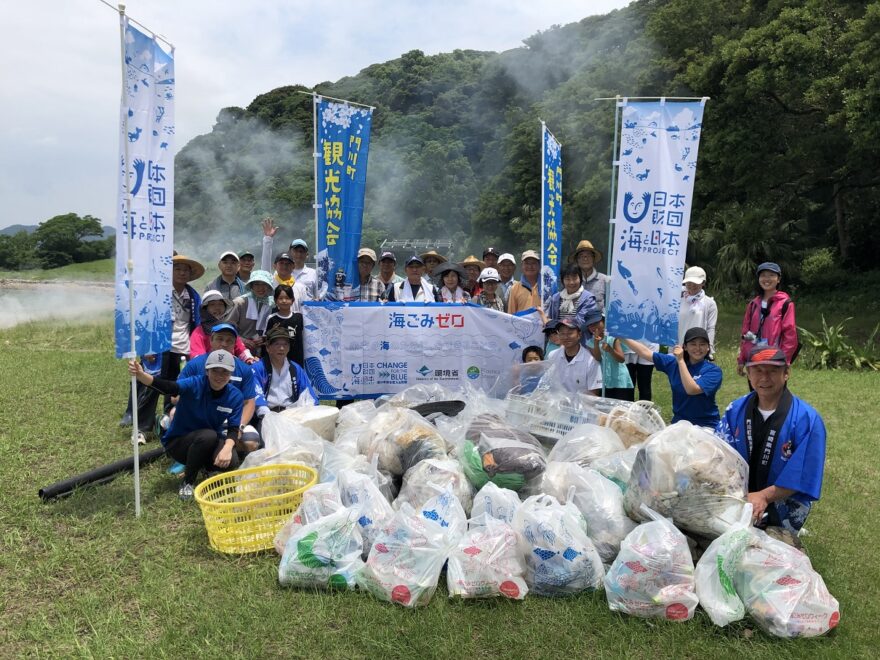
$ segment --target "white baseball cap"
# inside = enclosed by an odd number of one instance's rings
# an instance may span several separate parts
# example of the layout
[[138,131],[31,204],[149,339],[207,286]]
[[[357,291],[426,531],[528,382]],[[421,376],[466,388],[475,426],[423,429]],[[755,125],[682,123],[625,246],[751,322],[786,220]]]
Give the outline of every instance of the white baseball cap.
[[496,268],[490,267],[485,267],[481,272],[478,278],[479,282],[491,281],[495,281],[499,282],[502,281]]
[[683,283],[684,284],[688,283],[703,284],[706,280],[706,274],[705,270],[696,266],[694,266],[687,269]]
[[233,372],[235,368],[235,363],[233,355],[229,352],[221,349],[210,352],[205,364],[205,370],[216,368],[224,369],[230,372]]
[[509,253],[504,253],[499,257],[498,262],[499,263],[500,263],[504,261],[509,261],[515,265],[516,265],[516,261],[513,255]]

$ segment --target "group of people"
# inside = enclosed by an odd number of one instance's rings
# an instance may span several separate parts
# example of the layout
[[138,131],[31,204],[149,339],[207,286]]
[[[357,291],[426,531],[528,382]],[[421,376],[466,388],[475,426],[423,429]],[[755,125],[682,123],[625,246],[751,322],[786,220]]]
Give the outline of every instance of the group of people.
[[[189,500],[199,473],[236,468],[242,455],[261,446],[260,425],[266,412],[319,403],[304,369],[302,302],[313,300],[470,303],[513,314],[535,307],[545,321],[545,343],[524,349],[523,362],[546,359],[555,365],[555,373],[563,389],[632,401],[638,385],[640,399],[650,400],[653,368],[666,374],[672,391],[673,423],[682,420],[715,429],[750,462],[750,496],[757,519],[799,530],[811,502],[819,497],[824,463],[825,429],[818,414],[786,389],[797,346],[794,303],[780,288],[782,271],[775,262],[757,266],[758,295],[746,306],[736,373],[747,374],[751,393],[729,406],[722,419],[714,398],[722,383],[722,370],[714,364],[717,305],[705,292],[706,272],[698,266],[688,268],[683,279],[678,343],[664,354],[656,344],[606,334],[604,315],[609,277],[596,269],[603,255],[587,239],[579,242],[562,273],[559,290],[541,291],[539,254],[529,249],[520,254],[518,279],[515,255],[487,247],[480,260],[473,254],[457,264],[433,250],[406,258],[402,276],[397,274],[397,255],[364,247],[357,254],[358,278],[356,285],[322,286],[315,270],[306,265],[310,246],[299,237],[285,251],[273,254],[277,226],[269,218],[263,222],[262,255],[258,271],[252,251],[221,253],[217,273],[201,295],[189,284],[205,275],[200,262],[182,255],[173,256],[172,302],[173,326],[170,352],[130,362],[130,371],[140,384],[137,401],[140,438],[156,428],[167,451],[184,475],[179,497]],[[154,415],[160,393],[166,396],[163,414]],[[130,423],[131,403],[122,423]]]

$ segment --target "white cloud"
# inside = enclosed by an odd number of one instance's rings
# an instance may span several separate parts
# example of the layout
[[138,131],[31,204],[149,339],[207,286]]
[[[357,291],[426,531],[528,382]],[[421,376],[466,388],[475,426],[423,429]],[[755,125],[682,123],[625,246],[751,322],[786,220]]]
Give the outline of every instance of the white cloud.
[[[194,136],[209,132],[221,107],[248,105],[255,96],[282,85],[299,83],[309,85],[353,75],[373,63],[387,61],[415,48],[433,54],[458,48],[498,51],[516,47],[533,33],[627,5],[627,0],[563,0],[550,4],[524,0],[378,0],[323,2],[308,0],[257,3],[228,0],[128,0],[127,14],[174,42],[177,80],[177,150]],[[42,3],[0,0],[0,13],[4,18],[4,36],[0,43],[3,83],[0,94],[0,197],[3,201],[0,225],[35,224],[57,214],[70,211],[94,215],[113,225],[121,66],[119,60],[120,38],[116,14],[97,0],[74,0]]]

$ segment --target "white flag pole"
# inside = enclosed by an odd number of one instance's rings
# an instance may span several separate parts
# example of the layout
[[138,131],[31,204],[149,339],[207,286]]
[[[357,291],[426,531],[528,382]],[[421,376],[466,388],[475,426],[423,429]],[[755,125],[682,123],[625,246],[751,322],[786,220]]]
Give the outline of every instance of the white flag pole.
[[[318,165],[321,155],[318,151],[318,137],[317,133],[318,127],[318,120],[317,116],[320,99],[318,95],[313,93],[313,138],[314,202],[313,206],[314,210],[316,239],[314,246],[315,254],[319,253],[319,210],[321,207],[318,200],[319,191],[318,188]],[[328,283],[328,291],[329,289],[329,281],[328,274],[324,272],[324,276]],[[320,281],[316,284],[318,292],[320,290]]]
[[[605,313],[607,317],[607,305],[610,299],[610,286],[612,273],[613,234],[615,225],[616,193],[616,171],[619,166],[618,151],[618,130],[621,100],[619,95],[615,97],[615,107],[614,134],[612,146],[612,160],[610,193],[609,210],[609,225],[607,249],[607,258],[606,273],[608,277],[605,284],[605,298],[606,304]],[[606,393],[606,387],[603,378],[602,396],[604,397]]]
[[547,134],[546,123],[540,119],[541,127],[541,150],[540,157],[541,179],[541,225],[540,229],[541,245],[540,250],[541,258],[538,282],[539,292],[539,299],[541,302],[541,308],[544,308],[543,274],[545,263],[545,240],[544,242],[546,220],[545,215],[546,193],[546,171],[544,166],[546,149],[546,138]]
[[[128,170],[129,164],[128,141],[123,139],[124,166],[123,183],[125,191],[125,217],[124,228],[126,232],[127,246],[127,265],[129,305],[130,351],[133,359],[137,359],[136,352],[136,342],[134,324],[134,262],[132,256],[132,240],[130,227],[131,217],[130,211],[131,205],[131,197],[128,181]],[[141,505],[139,471],[139,447],[137,438],[139,429],[137,386],[136,378],[131,376],[132,424],[133,467],[135,498],[135,517],[141,517]],[[127,90],[126,84],[125,39],[125,4],[119,4],[121,57],[122,69],[122,80],[120,108],[123,104]],[[123,136],[128,132],[128,113],[121,112],[123,119]]]

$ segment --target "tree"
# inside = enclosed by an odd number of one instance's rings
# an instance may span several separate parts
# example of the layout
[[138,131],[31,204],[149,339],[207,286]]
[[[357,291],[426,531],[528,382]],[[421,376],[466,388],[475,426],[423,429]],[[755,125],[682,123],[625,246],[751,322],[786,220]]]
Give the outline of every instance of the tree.
[[31,234],[25,231],[20,231],[13,235],[0,235],[0,268],[5,268],[13,270],[20,270],[31,267],[37,264],[37,260],[34,250],[34,240]]
[[81,217],[74,213],[56,216],[40,224],[33,234],[36,248],[35,252],[43,268],[52,268],[89,260],[95,250],[84,243],[83,239],[89,237],[103,237],[103,230],[100,220],[89,215]]

